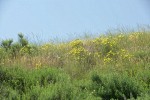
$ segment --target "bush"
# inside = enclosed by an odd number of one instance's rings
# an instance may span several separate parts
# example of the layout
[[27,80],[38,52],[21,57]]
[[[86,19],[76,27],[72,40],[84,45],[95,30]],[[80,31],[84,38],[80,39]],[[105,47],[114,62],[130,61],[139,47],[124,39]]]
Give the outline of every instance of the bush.
[[72,98],[71,94],[72,96],[72,86],[71,88],[70,84],[58,83],[54,84],[52,84],[45,87],[37,86],[36,86],[27,94],[25,96],[26,99],[40,100],[44,99],[42,100],[63,100],[70,99]]
[[94,91],[94,95],[97,96],[101,97],[106,100],[115,99],[123,100],[124,99],[128,99],[132,98],[132,97],[136,99],[139,95],[140,97],[141,91],[142,93],[142,88],[135,79],[131,78],[126,75],[117,76],[119,75],[102,76],[97,74],[93,74],[91,79],[92,81],[92,91]]
[[20,68],[16,67],[14,69],[14,67],[12,68],[1,68],[0,75],[0,80],[1,78],[0,82],[3,84],[7,83],[7,85],[11,87],[13,89],[17,91],[21,94],[26,92],[30,89],[31,81],[33,80],[28,79],[31,77],[27,75],[29,75],[29,72]]
[[[51,68],[45,68],[34,70],[26,70],[22,68],[15,67],[9,68],[0,67],[1,68],[0,73],[0,86],[2,91],[1,96],[1,98],[8,97],[14,96],[17,95],[16,97],[24,98],[28,98],[25,96],[30,96],[30,98],[41,98],[41,100],[43,96],[46,98],[50,98],[50,97],[55,99],[64,98],[66,97],[67,99],[67,95],[71,96],[69,93],[71,93],[71,86],[69,86],[70,84],[70,78],[64,73],[63,73],[57,69]],[[4,87],[9,87],[9,89],[8,89]],[[67,93],[65,93],[66,91]],[[68,91],[70,92],[67,92]]]
[[19,93],[11,88],[12,87],[2,84],[0,86],[0,91],[1,89],[0,94],[0,100],[8,100],[6,99],[11,100],[18,100],[19,98]]
[[43,67],[43,68],[35,70],[33,70],[32,75],[33,77],[34,75],[35,80],[33,81],[36,81],[40,86],[44,87],[50,84],[54,84],[58,82],[62,82],[63,83],[69,81],[70,79],[68,75],[64,73],[57,69],[53,68]]

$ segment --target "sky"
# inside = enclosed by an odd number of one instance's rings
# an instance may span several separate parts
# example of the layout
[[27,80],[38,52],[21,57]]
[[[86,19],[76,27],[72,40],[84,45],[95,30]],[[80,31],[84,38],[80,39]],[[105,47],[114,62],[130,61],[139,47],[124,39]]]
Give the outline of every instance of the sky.
[[25,34],[30,39],[38,38],[42,40],[47,41],[51,39],[60,39],[65,40],[84,35],[86,33],[90,33],[91,36],[94,36],[95,34],[99,34],[107,32],[108,30],[125,27],[128,28],[134,28],[138,26],[136,25],[150,25],[150,0],[0,0],[0,39],[5,39],[12,38],[16,40],[17,38],[17,34],[21,32]]

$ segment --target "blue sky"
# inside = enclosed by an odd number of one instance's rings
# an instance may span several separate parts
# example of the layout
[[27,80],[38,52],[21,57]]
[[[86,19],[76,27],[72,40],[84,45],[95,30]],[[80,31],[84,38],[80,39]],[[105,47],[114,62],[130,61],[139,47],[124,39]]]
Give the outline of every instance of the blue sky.
[[104,33],[108,30],[111,29],[120,28],[118,27],[134,28],[138,26],[136,25],[150,25],[150,0],[0,0],[0,39],[11,38],[17,39],[17,34],[20,32],[24,33],[25,35],[30,37],[30,39],[34,37],[32,36],[36,36],[40,39],[46,41],[50,39],[53,39],[57,37],[57,39],[70,39],[73,37],[81,35],[86,32],[88,32],[94,35],[97,33]]

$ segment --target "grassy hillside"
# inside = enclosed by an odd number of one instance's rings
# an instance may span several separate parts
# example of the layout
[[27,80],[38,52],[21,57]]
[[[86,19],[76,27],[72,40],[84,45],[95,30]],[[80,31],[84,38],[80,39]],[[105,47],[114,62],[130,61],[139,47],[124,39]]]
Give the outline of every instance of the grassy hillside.
[[69,42],[61,43],[48,43],[40,45],[29,43],[29,41],[25,38],[23,34],[18,34],[18,42],[13,42],[13,40],[5,40],[1,41],[0,52],[0,99],[29,100],[69,100],[100,100],[98,99],[106,100],[115,99],[124,100],[128,99],[149,100],[150,98],[150,32],[142,31],[144,32],[137,32],[121,33],[105,35],[102,35],[94,39],[77,39]]

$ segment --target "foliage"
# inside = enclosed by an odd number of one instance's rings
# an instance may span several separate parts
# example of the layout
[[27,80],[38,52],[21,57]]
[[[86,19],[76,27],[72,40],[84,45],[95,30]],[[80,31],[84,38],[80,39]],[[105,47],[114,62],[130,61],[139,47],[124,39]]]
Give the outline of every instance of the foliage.
[[150,36],[150,32],[144,31],[139,32],[119,33],[114,34],[102,35],[99,37],[92,39],[77,39],[69,42],[61,43],[51,43],[51,42],[39,45],[31,43],[22,33],[18,33],[18,40],[19,41],[15,42],[11,39],[3,40],[0,43],[0,99],[13,99],[17,100],[24,99],[22,100],[34,99],[39,100],[43,99],[58,100],[105,100],[116,99],[120,100],[127,99],[148,100],[150,96],[150,44],[149,40]]
[[128,99],[132,98],[132,97],[136,99],[141,93],[142,91],[142,87],[139,86],[141,85],[137,83],[139,82],[133,79],[128,76],[124,75],[121,75],[121,77],[117,75],[112,75],[105,77],[107,76],[100,76],[96,74],[95,74],[93,75],[92,76],[92,90],[94,91],[94,95],[99,96],[106,100],[109,100],[113,98],[114,99],[120,99],[118,100]]

